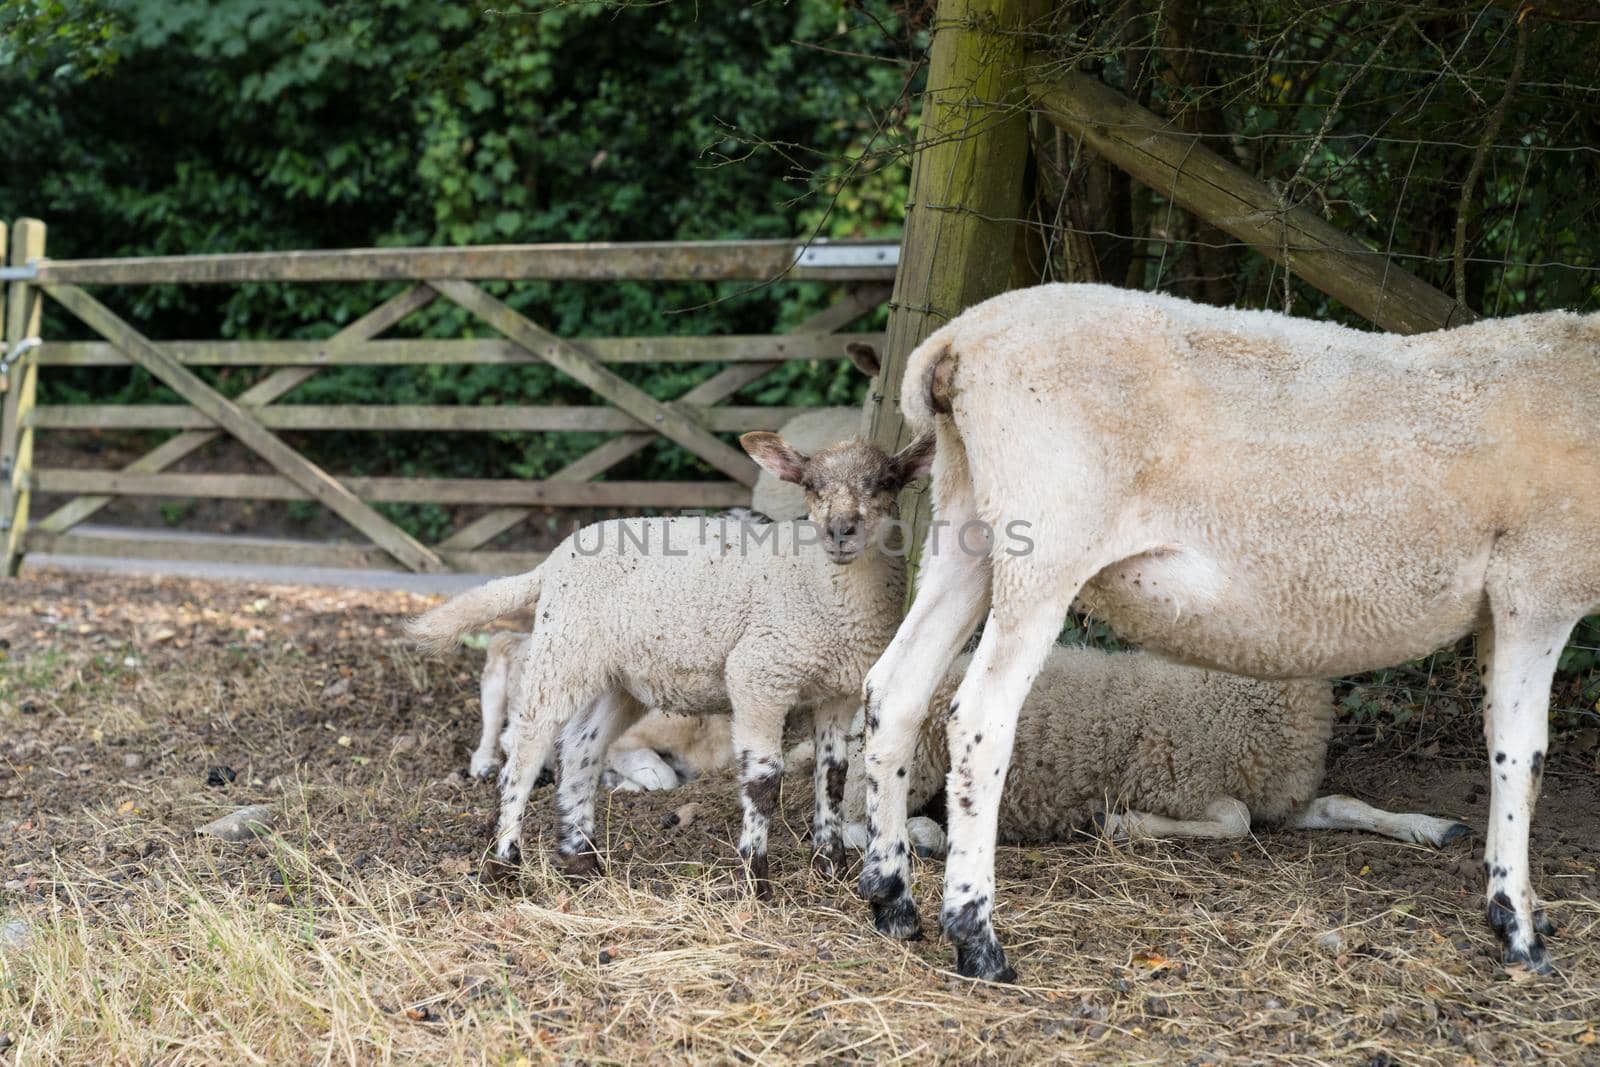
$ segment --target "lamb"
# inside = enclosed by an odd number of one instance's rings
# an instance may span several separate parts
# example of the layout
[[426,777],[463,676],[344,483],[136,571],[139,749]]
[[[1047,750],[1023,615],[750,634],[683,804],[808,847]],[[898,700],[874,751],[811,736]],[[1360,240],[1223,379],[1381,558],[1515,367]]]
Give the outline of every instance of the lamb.
[[[727,717],[692,718],[668,715],[654,708],[614,742],[607,757],[607,776],[615,776],[618,789],[673,789],[682,781],[718,770],[728,763],[723,753],[731,752]],[[497,768],[499,736],[504,726],[508,679],[512,668],[512,657],[526,649],[527,636],[507,633],[491,638],[481,683],[482,735],[468,767],[473,777],[486,778]],[[863,408],[830,407],[807,411],[786,421],[777,432],[796,450],[808,454],[855,437],[863,427]],[[742,518],[753,512],[757,522],[806,518],[807,510],[804,490],[762,468],[753,489],[751,508],[730,510],[730,517]],[[850,342],[845,351],[857,368],[871,379],[881,370],[876,352],[868,343]],[[667,753],[673,757],[670,763],[658,754]]]
[[1535,313],[1404,338],[1264,312],[1229,310],[1097,285],[1048,285],[1010,292],[973,307],[931,335],[909,357],[900,401],[910,427],[938,433],[932,495],[935,519],[949,527],[1027,523],[1032,551],[969,555],[925,548],[916,601],[865,685],[870,844],[859,886],[884,934],[913,937],[921,926],[909,893],[904,779],[934,687],[979,621],[987,617],[982,640],[954,700],[949,727],[955,757],[942,921],[963,976],[1014,978],[990,923],[996,817],[1020,708],[1068,609],[1076,599],[1129,640],[1195,664],[1263,678],[1328,677],[1394,665],[1476,632],[1485,664],[1485,715],[1492,793],[1484,863],[1489,923],[1501,940],[1507,965],[1550,970],[1529,876],[1529,829],[1546,750],[1548,693],[1560,650],[1575,623],[1600,605],[1600,314]]
[[[1053,647],[1020,713],[1016,739],[1026,755],[1012,762],[1006,776],[998,817],[998,839],[1015,845],[1059,841],[1093,820],[1115,836],[1238,838],[1259,826],[1366,831],[1439,848],[1470,833],[1465,824],[1422,814],[1385,812],[1348,796],[1317,796],[1335,713],[1330,684],[1320,680],[1264,681],[1195,668],[1142,652],[1109,653],[1087,647]],[[909,810],[920,810],[945,787],[951,762],[943,723],[970,657],[960,657],[935,694],[907,776]],[[852,734],[844,801],[846,846],[864,849],[867,791],[858,736]],[[944,852],[944,834],[931,819],[910,819],[910,837],[919,852]]]
[[563,542],[537,570],[468,591],[413,621],[410,633],[431,649],[448,648],[463,632],[516,610],[534,609],[536,621],[514,683],[492,874],[516,863],[524,810],[557,731],[561,729],[558,854],[569,872],[583,875],[599,868],[593,841],[594,797],[604,752],[618,734],[651,707],[678,714],[732,713],[732,740],[742,785],[744,820],[740,851],[751,887],[760,898],[770,896],[766,839],[782,764],[782,728],[787,711],[801,700],[814,703],[815,864],[824,873],[843,867],[838,807],[844,783],[844,733],[859,702],[860,682],[895,630],[904,593],[904,560],[879,542],[899,491],[931,466],[932,437],[921,438],[891,458],[867,441],[846,442],[807,457],[770,432],[744,435],[745,450],[770,472],[805,486],[811,522],[757,525],[686,518],[617,520],[584,528]]
[[[721,770],[733,762],[728,715],[694,716],[671,715],[653,708],[614,741],[606,755],[604,780],[609,787],[630,791],[671,789],[691,779]],[[499,764],[499,741],[505,725],[511,679],[528,650],[529,638],[524,634],[503,631],[490,638],[481,683],[482,733],[469,765],[470,774],[480,779],[489,777]]]

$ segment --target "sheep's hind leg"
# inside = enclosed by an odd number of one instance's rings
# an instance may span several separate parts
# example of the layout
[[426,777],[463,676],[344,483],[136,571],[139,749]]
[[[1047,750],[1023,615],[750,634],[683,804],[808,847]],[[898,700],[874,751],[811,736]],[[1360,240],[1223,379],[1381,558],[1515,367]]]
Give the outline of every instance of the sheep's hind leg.
[[815,801],[813,828],[813,870],[822,877],[833,878],[845,870],[845,858],[841,813],[846,776],[846,734],[858,702],[854,696],[822,702],[813,712],[814,789]]
[[510,709],[510,722],[502,738],[507,758],[499,776],[500,803],[491,856],[486,861],[483,874],[486,880],[500,880],[513,875],[520,860],[520,843],[527,804],[541,772],[549,758],[557,733],[574,714],[590,702],[590,695],[568,687],[554,671],[555,656],[529,657],[516,674],[517,680],[513,690],[515,706]]
[[1156,814],[1133,811],[1106,814],[1103,829],[1112,837],[1149,838],[1195,838],[1225,840],[1242,838],[1249,834],[1251,826],[1250,812],[1244,802],[1232,797],[1221,797],[1207,806],[1203,820],[1178,820]]
[[909,776],[931,697],[988,606],[991,578],[987,557],[964,552],[955,531],[974,514],[963,498],[941,500],[935,510],[938,520],[945,523],[942,540],[935,544],[938,528],[931,528],[925,543],[917,594],[909,612],[886,651],[870,671],[863,689],[866,730],[863,766],[866,777],[866,828],[869,841],[858,885],[860,894],[871,904],[876,929],[887,936],[908,940],[921,937],[921,920],[911,895],[911,871],[907,830]]
[[[997,573],[997,596],[977,652],[952,702],[948,733],[952,769],[947,780],[949,845],[941,920],[944,931],[956,948],[958,974],[993,981],[1014,981],[1016,976],[994,934],[991,919],[994,896],[994,857],[1000,796],[1011,753],[1020,708],[1061,627],[1067,609],[1082,582],[1021,585],[1012,581],[1002,586]],[[1002,588],[1009,591],[1003,602],[998,593]]]
[[482,730],[479,743],[469,762],[469,772],[475,778],[486,779],[492,774],[498,763],[500,735],[505,725],[508,684],[513,658],[509,655],[498,655],[486,664],[480,683]]
[[556,801],[559,831],[557,854],[565,873],[571,877],[583,877],[601,873],[602,861],[594,836],[596,795],[607,752],[613,741],[644,714],[644,706],[627,693],[613,690],[598,697],[579,715],[571,719],[563,731],[560,750],[560,770]]
[[1531,880],[1529,844],[1532,817],[1540,785],[1548,735],[1548,701],[1556,663],[1576,618],[1534,625],[1527,618],[1533,611],[1500,603],[1491,589],[1494,632],[1491,665],[1486,677],[1485,730],[1490,761],[1491,797],[1484,857],[1488,921],[1504,945],[1504,963],[1546,974],[1552,970],[1541,935],[1551,929],[1548,921],[1535,911]]
[[1318,798],[1289,818],[1285,825],[1298,829],[1323,829],[1348,830],[1375,833],[1399,840],[1436,847],[1443,847],[1470,834],[1470,827],[1463,823],[1419,813],[1395,813],[1374,807],[1358,799],[1343,795],[1327,795]]

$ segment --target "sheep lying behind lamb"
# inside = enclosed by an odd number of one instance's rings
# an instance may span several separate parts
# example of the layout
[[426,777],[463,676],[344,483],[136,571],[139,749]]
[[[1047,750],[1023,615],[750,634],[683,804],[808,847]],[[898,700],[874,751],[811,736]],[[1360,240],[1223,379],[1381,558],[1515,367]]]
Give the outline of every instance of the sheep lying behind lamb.
[[896,494],[932,464],[931,438],[921,438],[892,458],[864,440],[848,442],[806,457],[772,434],[756,433],[741,439],[750,455],[779,476],[805,485],[811,523],[753,525],[690,518],[621,520],[587,527],[563,542],[535,572],[472,589],[412,622],[411,634],[429,648],[449,648],[462,633],[514,611],[533,609],[536,621],[516,675],[494,858],[502,865],[515,861],[528,797],[560,730],[560,854],[575,874],[595,869],[599,862],[592,840],[595,792],[609,743],[650,707],[686,714],[733,712],[732,734],[742,782],[745,822],[740,848],[757,895],[768,895],[766,837],[782,765],[781,736],[786,713],[799,702],[813,703],[816,744],[814,843],[819,866],[835,870],[844,858],[838,810],[844,783],[844,734],[858,705],[861,680],[894,631],[904,590],[904,558],[882,548],[879,528],[892,517]]
[[[1055,646],[1021,711],[1017,740],[1020,755],[1011,762],[1002,796],[997,836],[1009,844],[1055,842],[1095,818],[1114,836],[1235,838],[1261,827],[1358,830],[1438,847],[1468,834],[1466,824],[1417,813],[1390,813],[1345,795],[1318,796],[1334,714],[1330,684],[1317,681],[1263,681],[1180,665],[1153,655]],[[664,789],[729,766],[733,760],[728,715],[680,716],[654,710],[616,740],[606,759],[622,789]],[[970,657],[961,657],[936,693],[908,775],[908,811],[920,811],[944,789],[951,764],[943,722]],[[505,720],[507,662],[528,644],[523,635],[501,633],[491,640],[486,670],[483,734],[473,764],[487,751],[490,767]],[[862,763],[862,720],[858,714],[847,743],[848,767],[843,799],[845,845],[860,852],[866,848],[866,779]],[[945,832],[932,818],[916,817],[907,824],[911,843],[924,855],[945,852]],[[806,761],[805,745],[787,754],[790,767]]]
[[[1232,838],[1245,836],[1257,826],[1368,831],[1415,843],[1441,846],[1470,832],[1465,824],[1422,814],[1387,812],[1345,795],[1318,796],[1334,714],[1330,683],[1319,681],[1263,681],[1185,666],[1143,652],[1110,653],[1088,648],[1056,646],[1051,651],[1020,713],[1013,758],[1001,794],[997,836],[1006,843],[1039,843],[1064,839],[1072,830],[1100,817],[1113,836]],[[909,810],[919,810],[946,785],[951,759],[943,724],[971,657],[961,657],[936,693],[908,774]],[[867,790],[858,722],[850,740],[850,769],[845,791],[846,843],[864,851]],[[908,831],[919,851],[943,852],[943,833],[926,818],[911,820]]]

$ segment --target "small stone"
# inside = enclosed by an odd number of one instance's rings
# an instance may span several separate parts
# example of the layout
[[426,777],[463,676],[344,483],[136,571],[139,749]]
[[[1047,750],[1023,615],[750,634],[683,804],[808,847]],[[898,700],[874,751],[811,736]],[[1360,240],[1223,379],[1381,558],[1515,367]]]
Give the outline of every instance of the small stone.
[[1343,950],[1346,941],[1338,930],[1330,930],[1316,937],[1316,943],[1318,947],[1329,953],[1337,953]]
[[30,715],[37,714],[40,710],[37,704],[31,701],[24,701],[19,708],[20,712],[25,715]]
[[453,771],[442,780],[444,784],[452,788],[460,788],[464,786],[466,780],[462,774],[458,771]]
[[207,787],[223,787],[235,781],[238,773],[231,767],[226,765],[217,765],[209,768],[207,773],[206,782]]
[[20,919],[7,919],[0,927],[0,950],[20,952],[29,948],[33,940],[33,929],[28,923]]
[[197,829],[196,833],[216,837],[225,841],[236,843],[252,841],[255,837],[270,831],[273,814],[272,805],[261,804],[248,806],[237,810]]
[[396,754],[404,753],[415,749],[417,745],[417,740],[414,735],[406,734],[401,734],[394,738],[391,745],[392,752]]
[[4,1033],[0,1033],[0,1052],[8,1050],[14,1043],[14,1039],[8,1034]]
[[142,753],[134,752],[124,753],[122,760],[122,765],[125,769],[134,770],[141,768],[145,762],[145,758]]

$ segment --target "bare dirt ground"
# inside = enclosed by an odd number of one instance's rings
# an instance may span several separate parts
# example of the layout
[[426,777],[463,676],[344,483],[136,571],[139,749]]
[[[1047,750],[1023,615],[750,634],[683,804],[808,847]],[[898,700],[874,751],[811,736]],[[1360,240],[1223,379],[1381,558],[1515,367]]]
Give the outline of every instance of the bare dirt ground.
[[[1585,743],[1552,751],[1535,832],[1535,884],[1562,929],[1551,945],[1560,975],[1548,980],[1503,970],[1482,914],[1476,843],[1442,853],[1357,834],[1268,833],[1243,843],[1079,843],[1001,851],[998,926],[1023,984],[992,988],[954,977],[947,945],[879,939],[847,884],[819,882],[806,870],[807,785],[791,778],[774,842],[778,903],[760,907],[731,892],[738,808],[729,780],[709,779],[673,793],[613,796],[606,811],[611,877],[580,887],[563,882],[534,856],[516,893],[487,891],[475,879],[493,788],[461,776],[476,729],[477,651],[423,661],[398,638],[398,622],[427,602],[405,595],[43,573],[0,590],[0,1002],[0,1062],[625,1062],[1000,1061],[1397,1064],[1600,1061],[1600,775]],[[1390,807],[1457,816],[1481,828],[1488,801],[1475,711],[1401,735],[1341,730],[1327,785]],[[195,836],[196,826],[254,802],[272,805],[274,833],[241,845]],[[922,864],[916,891],[926,917],[935,915],[940,863]],[[662,816],[690,800],[701,806],[689,827],[664,827]],[[549,789],[535,808],[548,821]]]

